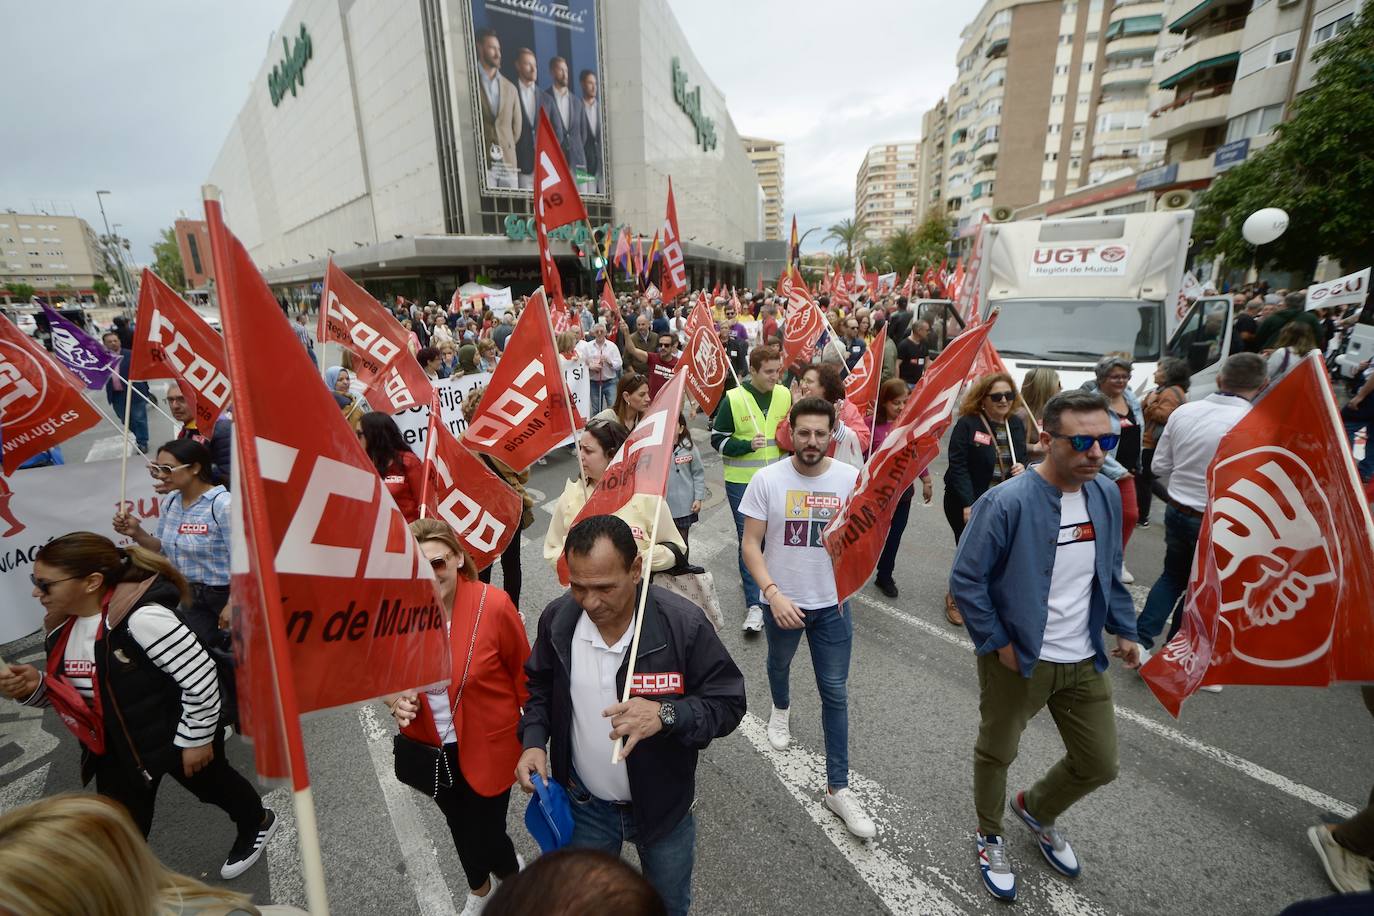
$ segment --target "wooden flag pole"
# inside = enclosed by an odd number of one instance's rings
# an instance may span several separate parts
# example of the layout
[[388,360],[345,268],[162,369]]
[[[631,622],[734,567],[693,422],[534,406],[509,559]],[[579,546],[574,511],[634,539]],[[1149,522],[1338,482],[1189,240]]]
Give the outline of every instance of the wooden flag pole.
[[131,389],[151,407],[160,413],[171,423],[175,425],[177,422],[173,417],[159,406],[154,400],[137,389],[131,381],[115,371],[113,374],[121,379],[129,389]]
[[[765,425],[762,419],[758,416],[757,406],[754,402],[752,396],[747,396],[746,401],[750,406],[750,411],[753,415],[761,435],[765,435]],[[736,383],[736,386],[742,389],[743,385],[738,374],[729,358],[727,353],[726,362]],[[726,393],[722,393],[723,399]]]
[[[112,416],[92,400],[87,399],[89,404],[97,410],[105,421],[110,423],[115,429],[119,430],[123,428],[119,420]],[[135,441],[135,450],[146,459],[150,457],[147,453],[138,448]]]
[[[629,703],[638,649],[641,637],[643,620],[652,573],[652,558],[657,536],[664,497],[660,492],[655,501],[655,508],[648,547],[643,555],[642,576],[642,584],[635,616],[633,620],[633,635],[629,651],[628,664],[621,702]],[[615,765],[621,763],[624,740],[622,736],[614,742],[611,763]]]

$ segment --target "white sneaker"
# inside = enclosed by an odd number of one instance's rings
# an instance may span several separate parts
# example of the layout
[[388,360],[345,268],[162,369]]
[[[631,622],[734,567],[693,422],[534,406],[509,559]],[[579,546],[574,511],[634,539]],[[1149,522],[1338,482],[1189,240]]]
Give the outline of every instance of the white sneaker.
[[1121,568],[1121,581],[1125,584],[1129,585],[1135,583],[1135,578],[1131,573],[1124,565],[1124,562]]
[[1223,688],[1221,685],[1206,685],[1198,688],[1201,691],[1212,693],[1218,693],[1222,692]]
[[767,728],[767,735],[769,743],[774,749],[780,751],[786,749],[790,743],[790,729],[789,725],[790,709],[779,709],[773,706]]
[[1153,655],[1144,646],[1140,646],[1139,651],[1139,663],[1138,667],[1134,669],[1135,673],[1139,675],[1144,666],[1150,659]]
[[835,792],[825,791],[825,805],[842,819],[850,833],[860,838],[873,838],[876,834],[876,826],[850,790],[846,787]]
[[493,883],[492,890],[488,892],[487,896],[481,897],[468,892],[463,910],[461,912],[462,916],[477,916],[483,911],[486,904],[495,888],[495,884]]
[[752,632],[757,633],[762,631],[764,627],[763,610],[759,605],[750,605],[748,609],[746,617],[742,625],[743,632]]

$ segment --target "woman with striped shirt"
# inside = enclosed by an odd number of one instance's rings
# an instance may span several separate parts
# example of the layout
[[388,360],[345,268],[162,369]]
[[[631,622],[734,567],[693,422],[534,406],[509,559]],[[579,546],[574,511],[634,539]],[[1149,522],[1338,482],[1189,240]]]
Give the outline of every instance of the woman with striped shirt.
[[28,664],[0,668],[0,693],[29,706],[52,706],[82,745],[82,782],[95,778],[98,792],[123,804],[145,837],[151,827],[157,788],[163,776],[172,777],[200,800],[223,809],[237,825],[238,837],[219,873],[226,879],[235,877],[255,863],[277,823],[273,812],[264,808],[254,786],[226,762],[220,718],[220,695],[215,664],[172,609],[187,594],[187,581],[161,556],[137,547],[121,549],[101,535],[78,531],[50,541],[37,553],[32,573],[33,593],[47,611],[46,663],[43,672]]

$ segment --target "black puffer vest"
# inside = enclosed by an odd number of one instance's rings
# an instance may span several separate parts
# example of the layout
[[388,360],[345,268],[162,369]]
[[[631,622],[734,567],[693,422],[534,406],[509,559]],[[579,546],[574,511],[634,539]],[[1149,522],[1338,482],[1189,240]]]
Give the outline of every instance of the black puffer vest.
[[[100,697],[106,753],[98,758],[83,747],[82,760],[82,782],[88,784],[100,762],[110,760],[147,778],[162,773],[179,764],[179,751],[174,742],[182,712],[181,689],[175,681],[152,662],[129,630],[129,620],[146,605],[157,604],[174,610],[180,602],[179,592],[171,583],[158,579],[138,601],[136,606],[95,641],[96,682]],[[46,644],[49,653],[53,652],[64,627],[72,625],[70,619],[47,635]]]

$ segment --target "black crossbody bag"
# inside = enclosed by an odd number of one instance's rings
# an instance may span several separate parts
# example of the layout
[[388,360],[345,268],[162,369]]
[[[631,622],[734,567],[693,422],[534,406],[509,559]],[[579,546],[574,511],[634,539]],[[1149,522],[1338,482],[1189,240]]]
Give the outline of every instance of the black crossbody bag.
[[[435,798],[440,788],[452,788],[454,783],[453,774],[444,750],[445,739],[453,733],[453,722],[468,678],[487,590],[484,584],[479,602],[463,673],[451,710],[450,723],[437,748],[399,733],[393,736],[393,751],[395,774],[397,781]],[[426,698],[416,698],[421,702],[428,702]]]

